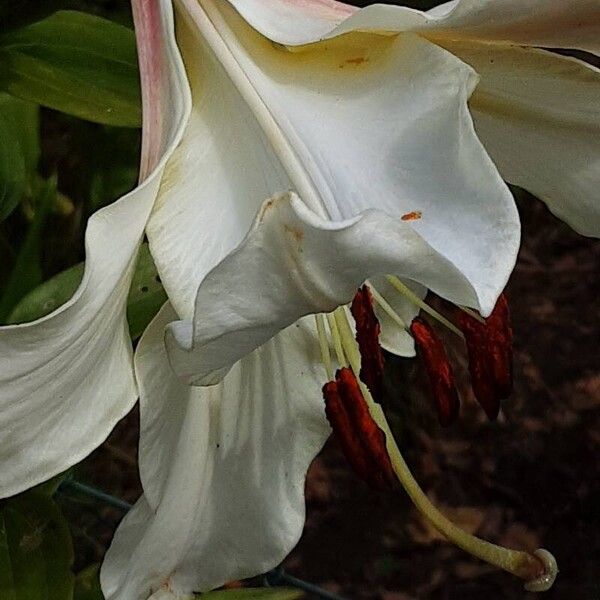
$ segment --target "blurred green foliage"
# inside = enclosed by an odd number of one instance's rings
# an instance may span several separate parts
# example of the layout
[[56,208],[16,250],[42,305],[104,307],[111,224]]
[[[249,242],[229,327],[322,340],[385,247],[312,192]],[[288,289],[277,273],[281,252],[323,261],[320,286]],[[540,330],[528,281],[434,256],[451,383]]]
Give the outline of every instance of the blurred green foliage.
[[17,97],[68,113],[78,117],[109,125],[137,127],[141,124],[139,84],[134,34],[132,30],[102,18],[75,11],[59,11],[43,19],[0,35],[0,88]]
[[44,487],[34,489],[0,502],[0,597],[4,600],[71,600],[73,596],[73,576],[71,572],[71,566],[73,562],[73,548],[68,524],[54,500]]
[[[85,224],[91,214],[132,189],[137,181],[140,141],[141,105],[135,39],[128,2],[74,0],[14,3],[2,0],[0,4],[0,200],[0,251],[4,259],[0,262],[0,323],[6,323],[9,315],[22,298],[42,282],[83,260]],[[138,299],[132,312],[133,328],[139,332],[140,323],[148,322],[139,316],[142,309],[154,310],[153,295],[148,293],[143,300]],[[52,285],[37,291],[37,300],[52,310],[58,307],[53,296],[41,301],[41,294],[52,289]],[[70,270],[57,280],[62,284],[72,279],[76,270]],[[67,286],[69,293],[61,298],[61,305],[75,291]],[[84,8],[94,14],[65,9]],[[154,290],[151,283],[142,287]],[[153,286],[163,287],[152,279]]]
[[[42,317],[69,300],[77,288],[83,275],[85,224],[91,214],[131,190],[136,185],[139,161],[141,108],[137,59],[129,3],[98,0],[23,0],[19,2],[0,0],[0,253],[0,323],[26,322]],[[72,572],[73,552],[70,530],[54,497],[60,477],[17,496],[0,501],[0,599],[5,600],[101,600],[97,564],[74,576]],[[141,247],[128,304],[128,318],[133,339],[137,338],[166,298],[146,243]]]

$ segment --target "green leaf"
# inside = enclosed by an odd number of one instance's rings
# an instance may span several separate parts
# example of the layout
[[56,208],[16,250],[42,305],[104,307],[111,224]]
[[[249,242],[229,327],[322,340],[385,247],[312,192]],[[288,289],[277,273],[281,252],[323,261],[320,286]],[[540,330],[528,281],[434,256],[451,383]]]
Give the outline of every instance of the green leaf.
[[0,220],[5,219],[12,211],[20,201],[25,191],[32,172],[36,169],[40,151],[39,140],[39,106],[0,92]]
[[32,172],[36,170],[40,155],[40,132],[39,105],[17,98],[5,93],[0,93],[0,114],[9,121],[19,138],[21,151],[24,157],[26,171]]
[[303,591],[292,588],[276,587],[278,588],[245,588],[222,590],[201,594],[196,597],[202,600],[294,600],[303,596]]
[[40,191],[41,196],[36,205],[36,212],[33,220],[26,235],[6,285],[0,298],[0,322],[4,322],[11,310],[27,292],[39,285],[42,280],[42,274],[40,260],[40,245],[43,226],[50,209],[56,198],[56,178],[51,178]]
[[73,600],[104,600],[104,596],[101,590],[99,579],[99,575],[100,565],[96,564],[87,567],[79,573],[76,576]]
[[59,11],[45,19],[0,36],[0,87],[18,97],[85,119],[109,125],[136,127],[141,125],[141,106],[135,37],[131,29],[96,16],[74,11]]
[[60,486],[67,478],[71,477],[72,471],[73,470],[69,469],[36,486],[34,489],[36,493],[50,497],[54,495]]
[[[161,283],[147,244],[141,246],[128,300],[127,315],[132,340],[138,338],[166,300],[167,296]],[[8,317],[9,324],[28,322],[45,316],[69,300],[78,287],[83,275],[84,265],[81,263],[60,273],[24,296]]]
[[47,315],[70,299],[78,287],[84,273],[84,264],[80,263],[58,274],[34,289],[22,298],[9,315],[7,323],[12,324],[29,322]]
[[107,205],[131,190],[137,185],[139,169],[140,135],[139,131],[130,129],[102,127],[96,128],[90,141],[90,134],[86,131],[86,138],[81,142],[88,147],[92,144],[94,152],[91,158],[90,189],[90,199],[89,208],[91,212]]
[[67,523],[57,506],[50,497],[31,491],[0,502],[0,598],[8,600],[71,600],[73,592],[73,577],[71,571],[73,552],[71,537]]
[[167,299],[167,295],[161,283],[147,243],[141,245],[139,256],[129,295],[127,309],[127,318],[132,339],[137,339],[143,332],[152,319]]

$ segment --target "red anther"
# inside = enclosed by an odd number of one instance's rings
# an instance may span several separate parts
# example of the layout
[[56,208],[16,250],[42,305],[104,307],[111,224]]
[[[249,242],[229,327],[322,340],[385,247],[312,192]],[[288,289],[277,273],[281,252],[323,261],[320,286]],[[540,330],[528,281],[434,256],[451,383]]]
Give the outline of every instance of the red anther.
[[373,301],[371,291],[367,285],[363,285],[355,295],[351,305],[351,311],[356,323],[356,338],[361,356],[361,365],[360,378],[367,386],[376,402],[380,402],[383,394],[383,379],[385,359],[379,343],[380,325],[373,309]]
[[343,368],[336,372],[336,381],[329,382],[323,387],[326,415],[341,445],[344,455],[357,474],[368,484],[377,489],[388,489],[394,486],[397,480],[387,451],[385,435],[372,418],[357,381],[351,369]]
[[340,443],[343,452],[346,458],[356,473],[362,480],[368,480],[369,474],[369,468],[366,458],[363,453],[361,445],[351,423],[344,404],[340,396],[340,391],[337,381],[330,381],[323,386],[322,390],[325,401],[325,412],[328,420]]
[[431,326],[423,319],[416,317],[412,323],[410,329],[415,341],[418,354],[424,364],[428,377],[431,391],[437,408],[439,421],[443,427],[449,426],[458,416],[460,405],[458,394],[451,365],[441,339],[437,336]]
[[509,397],[512,392],[513,384],[513,354],[512,350],[513,334],[510,322],[510,315],[508,303],[504,294],[501,294],[491,314],[486,320],[487,336],[489,351],[490,370],[498,396],[501,400]]
[[494,362],[491,357],[490,346],[488,339],[488,331],[487,324],[481,322],[461,310],[458,319],[459,326],[465,337],[468,354],[469,370],[471,377],[471,384],[475,397],[490,420],[495,420],[498,416],[500,404],[500,394],[495,382],[492,367]]

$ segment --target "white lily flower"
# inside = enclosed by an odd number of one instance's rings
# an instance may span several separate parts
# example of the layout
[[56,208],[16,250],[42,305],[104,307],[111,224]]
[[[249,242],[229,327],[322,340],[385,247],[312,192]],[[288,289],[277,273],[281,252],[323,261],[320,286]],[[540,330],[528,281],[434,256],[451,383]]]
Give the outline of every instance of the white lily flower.
[[[177,42],[187,64],[184,71],[175,42],[170,1],[134,0],[144,96],[144,141],[141,186],[91,218],[86,236],[87,268],[80,288],[68,303],[38,322],[0,328],[1,495],[15,494],[69,467],[97,447],[137,396],[125,318],[125,304],[135,257],[145,227],[170,300],[141,340],[135,366],[141,394],[142,424],[140,467],[145,494],[120,527],[102,573],[108,598],[145,599],[152,593],[183,595],[264,570],[278,563],[299,538],[304,517],[303,484],[306,468],[330,431],[324,419],[320,387],[330,376],[324,335],[307,314],[330,311],[349,301],[360,282],[371,277],[379,291],[384,343],[398,353],[413,354],[412,341],[404,330],[385,326],[411,321],[417,309],[403,297],[394,297],[384,274],[404,276],[420,297],[428,287],[451,301],[490,313],[515,261],[520,228],[511,196],[476,135],[467,105],[469,98],[476,128],[504,177],[535,192],[579,231],[598,233],[598,211],[589,199],[597,185],[597,70],[581,62],[522,45],[575,48],[597,53],[598,9],[596,2],[503,1],[463,0],[427,13],[378,4],[361,11],[330,0],[177,0]],[[334,318],[329,325],[333,340],[342,343]],[[191,389],[174,372],[191,382],[216,385]],[[168,326],[169,361],[162,341]],[[354,352],[345,331],[345,353]]]
[[[154,594],[177,597],[264,571],[278,563],[297,542],[304,519],[303,484],[307,466],[328,435],[320,388],[332,376],[331,341],[341,365],[360,363],[343,307],[366,278],[375,282],[379,309],[389,324],[410,321],[416,312],[404,299],[393,298],[384,274],[394,274],[416,284],[416,304],[427,287],[453,302],[490,314],[514,264],[519,238],[518,220],[511,196],[476,135],[467,104],[469,98],[477,129],[507,179],[530,189],[578,229],[598,233],[598,211],[589,199],[599,174],[587,166],[597,158],[595,105],[599,83],[597,70],[579,61],[521,45],[595,49],[598,8],[592,2],[532,2],[530,7],[510,0],[452,3],[428,13],[377,4],[361,11],[330,0],[177,0],[177,37],[192,89],[193,109],[181,144],[167,164],[161,190],[147,229],[152,251],[170,299],[141,340],[135,363],[141,390],[140,470],[145,494],[119,528],[102,570],[103,589],[110,600],[145,599]],[[384,432],[395,473],[436,526],[471,552],[528,579],[530,590],[548,587],[556,570],[542,550],[536,559],[466,539],[431,507],[407,471],[379,409],[362,386],[372,417]],[[400,353],[412,353],[405,331],[388,335],[389,346]],[[328,334],[324,319],[305,315],[331,312]],[[576,93],[572,112],[561,107]]]

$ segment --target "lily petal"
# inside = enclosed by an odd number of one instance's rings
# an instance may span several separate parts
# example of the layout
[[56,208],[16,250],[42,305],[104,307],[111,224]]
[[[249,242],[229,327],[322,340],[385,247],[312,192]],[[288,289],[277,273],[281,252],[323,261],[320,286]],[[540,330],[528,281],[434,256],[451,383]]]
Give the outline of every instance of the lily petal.
[[434,35],[442,35],[451,39],[466,40],[475,40],[551,48],[577,49],[596,54],[600,53],[600,4],[595,0],[456,0],[437,7],[428,13],[429,18],[433,17],[435,21],[429,21],[426,27],[437,30]]
[[268,38],[279,43],[287,45],[298,45],[313,42],[328,36],[338,25],[359,10],[350,5],[332,0],[278,0],[265,2],[264,0],[229,0],[246,21]]
[[556,48],[578,49],[598,54],[600,50],[600,6],[596,0],[479,0],[454,0],[424,12],[405,7],[374,4],[358,11],[349,5],[321,0],[229,0],[252,26],[273,41],[287,45],[303,45],[357,30],[386,32],[419,31],[428,37],[461,40],[475,40]]
[[[518,220],[512,197],[475,134],[466,102],[476,83],[476,76],[468,66],[432,43],[410,34],[394,38],[356,34],[294,53],[276,47],[253,31],[229,5],[184,1],[182,5],[182,28],[178,34],[194,92],[194,114],[184,142],[168,167],[160,199],[148,229],[152,252],[174,307],[182,317],[192,318],[195,290],[207,272],[241,241],[262,201],[290,188],[314,211],[335,220],[349,219],[372,207],[393,216],[423,215],[410,223],[428,245],[460,268],[474,256],[488,252],[483,246],[496,239],[506,253],[492,262],[511,262],[518,243]],[[472,244],[470,254],[464,251],[465,244]],[[209,16],[202,7],[212,6]]]
[[319,349],[312,318],[294,325],[238,363],[220,385],[208,388],[190,388],[181,384],[170,370],[162,338],[165,325],[177,315],[167,304],[145,332],[136,355],[136,370],[141,386],[141,422],[140,467],[145,493],[119,527],[102,569],[101,582],[107,600],[143,600],[162,587],[176,596],[215,588],[227,581],[259,574],[277,565],[298,541],[304,522],[304,480],[308,466],[330,433],[319,388],[327,376],[319,361]]
[[481,76],[480,83],[469,101],[477,132],[505,179],[528,190],[543,200],[556,215],[582,234],[600,237],[600,203],[598,196],[600,183],[600,70],[579,60],[536,49],[452,42],[447,48],[473,66]]
[[[475,252],[470,251],[460,227],[454,233],[463,239],[464,254],[471,258],[459,267],[432,248],[411,224],[373,209],[349,221],[334,223],[315,214],[292,192],[267,201],[259,214],[252,230],[241,245],[208,274],[200,286],[196,299],[194,321],[177,321],[167,328],[166,340],[172,366],[182,379],[195,385],[210,385],[218,382],[236,361],[303,316],[312,313],[329,312],[350,301],[359,285],[371,276],[393,272],[416,281],[455,303],[475,307],[483,314],[489,314],[504,286],[514,264],[517,246],[509,231],[502,234],[505,238],[492,237]],[[470,227],[467,215],[464,227]]]
[[[136,10],[138,33],[151,31],[163,41],[159,55],[142,45],[147,38],[142,35],[141,70],[144,83],[154,82],[154,94],[161,97],[165,107],[163,127],[150,144],[146,143],[143,162],[154,170],[137,189],[91,216],[86,233],[86,269],[81,285],[69,301],[51,314],[35,322],[0,328],[0,496],[9,496],[32,486],[64,470],[79,461],[103,441],[114,425],[131,407],[136,400],[137,392],[133,375],[131,343],[126,322],[125,307],[135,260],[145,225],[158,190],[159,181],[165,159],[178,141],[189,105],[184,71],[175,45],[171,41],[172,18],[169,1]],[[163,28],[154,30],[159,22]]]
[[209,270],[215,265],[243,239],[261,203],[276,191],[289,189],[290,183],[254,116],[205,42],[197,33],[187,13],[182,12],[177,24],[177,41],[185,63],[193,100],[191,114],[181,142],[166,166],[158,198],[147,227],[147,233],[152,254],[171,302],[180,316],[190,318],[193,314],[194,298],[199,283]]

